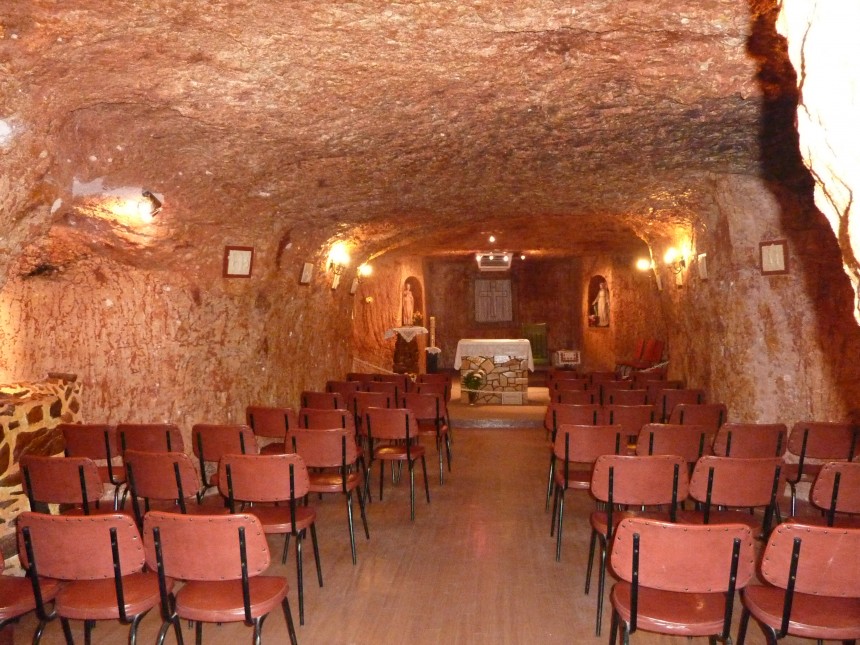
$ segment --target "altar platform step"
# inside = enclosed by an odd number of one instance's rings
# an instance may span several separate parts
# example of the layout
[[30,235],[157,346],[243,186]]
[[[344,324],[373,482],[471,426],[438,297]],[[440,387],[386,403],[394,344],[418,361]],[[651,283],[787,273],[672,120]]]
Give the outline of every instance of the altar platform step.
[[455,381],[452,385],[452,399],[449,403],[449,413],[453,428],[542,428],[546,407],[550,401],[547,387],[528,387],[528,404],[522,405],[486,405],[482,404],[470,405],[460,401],[460,388],[459,383]]

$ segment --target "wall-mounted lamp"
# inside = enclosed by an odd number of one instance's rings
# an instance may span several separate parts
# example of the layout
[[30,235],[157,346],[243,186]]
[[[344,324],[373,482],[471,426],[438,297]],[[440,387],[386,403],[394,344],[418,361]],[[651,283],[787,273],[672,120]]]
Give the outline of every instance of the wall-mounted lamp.
[[647,258],[640,258],[636,260],[635,265],[636,269],[643,272],[651,270],[654,268],[653,262]]
[[162,210],[162,203],[150,190],[143,190],[142,194],[143,200],[138,202],[138,210],[141,217],[148,218],[152,218]]
[[350,263],[350,257],[345,242],[337,242],[331,248],[328,255],[327,269],[333,274],[332,285],[331,289],[336,289],[339,285],[341,275],[344,269]]
[[371,265],[365,263],[358,266],[356,277],[359,283],[360,283],[371,275],[372,275],[373,270]]
[[666,252],[664,256],[664,263],[676,274],[680,274],[686,267],[686,258],[678,250],[671,246]]

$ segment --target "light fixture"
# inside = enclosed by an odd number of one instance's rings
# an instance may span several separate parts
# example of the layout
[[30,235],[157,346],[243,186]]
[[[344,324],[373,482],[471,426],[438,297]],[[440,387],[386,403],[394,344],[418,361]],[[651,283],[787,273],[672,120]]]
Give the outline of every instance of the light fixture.
[[666,252],[664,256],[664,263],[676,274],[680,274],[682,270],[686,268],[686,259],[678,250],[671,246]]
[[360,284],[364,280],[371,275],[373,271],[372,266],[366,263],[362,263],[358,268],[356,277]]
[[333,274],[332,285],[331,289],[338,289],[341,274],[350,261],[350,257],[345,242],[338,242],[331,246],[328,257],[327,269]]
[[162,203],[150,190],[143,190],[142,194],[143,200],[138,202],[138,206],[139,214],[144,217],[153,217],[161,211],[162,207]]
[[520,254],[519,258],[524,261],[526,259],[526,255],[524,254]]
[[635,266],[637,270],[644,272],[653,269],[653,264],[651,260],[643,257],[636,260]]
[[491,243],[495,243],[496,239],[494,235],[490,235],[488,239],[489,242]]

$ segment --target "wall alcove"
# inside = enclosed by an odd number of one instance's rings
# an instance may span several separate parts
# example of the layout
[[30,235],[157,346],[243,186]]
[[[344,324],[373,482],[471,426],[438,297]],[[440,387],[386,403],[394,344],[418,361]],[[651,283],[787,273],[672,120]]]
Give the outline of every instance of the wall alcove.
[[598,274],[591,277],[588,287],[587,298],[587,321],[588,327],[595,328],[605,328],[610,326],[610,295],[607,281],[603,276]]

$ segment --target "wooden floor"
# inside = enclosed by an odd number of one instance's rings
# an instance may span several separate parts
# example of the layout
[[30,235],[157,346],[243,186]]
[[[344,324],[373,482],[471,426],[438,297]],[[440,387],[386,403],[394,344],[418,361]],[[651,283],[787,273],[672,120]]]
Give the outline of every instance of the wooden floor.
[[[561,563],[554,561],[555,540],[549,537],[549,513],[543,510],[548,454],[543,431],[536,428],[463,428],[455,430],[453,471],[440,488],[435,451],[430,451],[431,504],[427,505],[418,489],[415,522],[409,522],[408,478],[394,486],[387,477],[384,502],[378,501],[378,470],[373,474],[374,500],[369,507],[370,541],[358,532],[358,565],[351,565],[344,504],[336,495],[318,502],[318,526],[325,586],[320,588],[315,580],[311,548],[305,550],[305,625],[299,627],[293,550],[286,566],[280,564],[281,536],[269,539],[275,561],[270,572],[285,575],[291,580],[290,599],[301,645],[361,644],[563,644],[608,642],[609,613],[607,609],[602,637],[594,637],[595,597],[583,594],[589,532],[586,515],[592,504],[582,495],[569,493]],[[251,630],[241,624],[205,625],[204,642],[211,645],[250,642]],[[263,631],[264,643],[288,643],[283,613],[275,612],[267,619]],[[128,629],[116,623],[100,623],[94,631],[94,643],[125,643]],[[137,643],[153,643],[161,621],[155,612],[143,619]],[[35,621],[28,617],[15,627],[14,643],[27,643],[31,638]],[[684,642],[638,632],[631,637],[634,643]],[[63,643],[59,623],[48,626],[43,644]],[[764,643],[761,632],[752,625],[746,643]],[[75,624],[76,639],[83,643],[81,624]],[[193,642],[193,630],[186,628],[186,642]],[[786,638],[786,644],[810,642]],[[732,637],[737,635],[737,611]],[[166,642],[175,642],[171,632]]]

